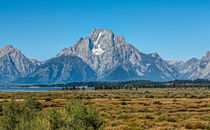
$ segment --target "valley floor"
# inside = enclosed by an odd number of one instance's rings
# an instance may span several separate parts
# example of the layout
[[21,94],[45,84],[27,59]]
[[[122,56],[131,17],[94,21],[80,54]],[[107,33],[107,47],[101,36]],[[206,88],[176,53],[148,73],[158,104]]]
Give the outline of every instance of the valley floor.
[[60,91],[38,92],[0,92],[0,104],[4,105],[8,103],[11,98],[14,98],[17,102],[22,103],[27,99],[32,96],[36,98],[44,107],[43,111],[48,110],[49,107],[61,108],[68,102],[76,99],[81,100],[86,104],[92,103],[96,105],[97,109],[105,120],[104,128],[108,130],[136,129],[161,129],[165,130],[172,129],[210,129],[210,89],[204,88],[176,88],[155,88],[151,89],[143,88],[142,89],[124,90],[90,90]]

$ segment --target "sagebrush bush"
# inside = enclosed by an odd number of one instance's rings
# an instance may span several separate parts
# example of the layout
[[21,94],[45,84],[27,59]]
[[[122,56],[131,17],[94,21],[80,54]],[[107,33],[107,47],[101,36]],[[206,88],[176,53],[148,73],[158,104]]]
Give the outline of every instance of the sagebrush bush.
[[2,105],[0,103],[0,113],[2,113]]
[[73,127],[75,129],[94,129],[96,130],[101,128],[104,122],[102,118],[96,109],[95,105],[89,104],[85,106],[82,102],[76,101],[70,103],[65,106],[65,109],[67,113],[68,118],[67,120],[69,121],[68,124],[69,127]]
[[82,130],[86,129],[93,130],[101,129],[103,126],[104,121],[100,114],[98,112],[95,106],[91,104],[85,105],[82,102],[78,101],[74,101],[66,105],[65,106],[65,107],[60,109],[56,108],[49,108],[48,111],[42,111],[42,107],[40,103],[35,99],[33,98],[29,98],[25,103],[21,105],[13,100],[3,108],[3,115],[1,118],[0,125],[0,129],[3,130],[60,130],[58,129],[65,130],[69,129],[72,130]]
[[46,103],[47,102],[52,100],[52,98],[50,97],[46,97],[48,98],[45,98]]
[[52,108],[48,110],[48,118],[47,116],[50,126],[49,125],[50,129],[54,130],[57,129],[65,127],[64,123],[65,125],[65,119],[64,121],[65,118],[63,114],[63,113],[58,110],[54,109],[56,108]]
[[1,121],[1,123],[2,129],[7,130],[14,130],[18,128],[19,126],[19,125],[21,118],[22,110],[20,104],[19,104],[12,99],[10,103],[6,105],[3,109],[3,115]]
[[162,105],[163,103],[159,101],[153,101],[153,104]]
[[151,120],[155,118],[150,115],[146,114],[145,117],[145,119],[150,119]]
[[31,97],[31,98],[28,99],[25,104],[24,107],[30,109],[32,111],[41,111],[43,107],[42,107],[41,103],[36,100],[36,99]]
[[205,124],[204,124],[201,122],[188,122],[185,124],[185,128],[188,129],[204,129],[206,127]]
[[122,104],[120,105],[124,105],[128,104],[124,101],[120,103]]
[[39,102],[35,99],[31,97],[30,97],[22,107],[22,117],[21,121],[23,122],[20,122],[24,124],[22,125],[21,125],[23,129],[32,129],[33,127],[33,123],[36,117],[37,119],[38,117],[38,115],[41,110],[42,110],[42,106],[40,102]]

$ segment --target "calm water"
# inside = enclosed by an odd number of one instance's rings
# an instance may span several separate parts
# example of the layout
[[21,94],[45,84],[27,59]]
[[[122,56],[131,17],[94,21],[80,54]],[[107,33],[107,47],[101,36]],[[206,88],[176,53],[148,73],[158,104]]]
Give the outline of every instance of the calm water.
[[29,88],[17,87],[3,88],[0,87],[0,91],[43,91],[58,90],[62,90],[62,88],[54,87],[47,87],[33,88]]

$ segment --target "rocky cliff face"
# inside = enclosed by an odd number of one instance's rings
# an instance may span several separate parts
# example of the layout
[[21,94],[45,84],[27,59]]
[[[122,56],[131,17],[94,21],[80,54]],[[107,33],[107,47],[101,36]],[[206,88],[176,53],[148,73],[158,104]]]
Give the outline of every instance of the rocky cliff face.
[[193,58],[186,62],[178,61],[164,61],[157,53],[145,54],[136,49],[135,47],[128,43],[126,41],[124,37],[120,35],[115,35],[112,31],[105,29],[95,29],[87,38],[80,38],[74,46],[62,50],[56,57],[43,62],[40,62],[36,60],[27,58],[17,49],[9,45],[0,49],[0,83],[36,83],[34,84],[43,83],[64,83],[76,81],[93,81],[97,80],[106,81],[140,80],[164,81],[178,79],[194,79],[199,78],[210,79],[210,51],[208,51],[206,55],[200,59]]
[[81,81],[92,81],[96,79],[96,75],[94,71],[84,62],[79,57],[68,55],[70,56],[62,56],[50,59],[51,60],[48,60],[43,64],[38,67],[35,71],[25,78],[21,78],[16,80],[15,82],[22,83],[32,83],[37,84],[42,83],[40,84],[47,83],[66,83],[74,81],[74,82]]
[[37,68],[38,64],[38,62],[33,62],[29,59],[24,56],[18,49],[12,47],[12,45],[8,45],[0,49],[0,83],[7,83],[11,82],[17,78],[21,77],[25,77],[29,74],[33,72]]
[[124,37],[120,35],[115,35],[112,31],[104,29],[95,29],[90,35],[89,37],[85,38],[80,38],[77,42],[73,47],[63,49],[57,56],[57,57],[65,55],[75,55],[79,57],[91,67],[97,74],[97,80],[123,80],[140,79],[161,80],[170,80],[175,79],[178,77],[177,73],[175,69],[171,68],[169,64],[163,60],[161,58],[157,53],[149,54],[145,54],[141,52],[131,45],[126,42]]
[[181,78],[182,79],[199,79],[197,78],[204,79],[210,79],[210,52],[209,50],[206,54],[206,56],[204,56],[200,59],[193,58],[184,63],[185,62],[181,62],[181,64],[175,64],[171,62],[167,62],[170,64],[178,71]]

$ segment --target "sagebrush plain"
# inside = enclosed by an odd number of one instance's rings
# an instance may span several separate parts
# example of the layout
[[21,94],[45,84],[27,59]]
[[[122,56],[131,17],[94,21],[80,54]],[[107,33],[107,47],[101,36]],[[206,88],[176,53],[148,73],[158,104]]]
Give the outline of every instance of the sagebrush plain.
[[[38,113],[46,113],[53,109],[57,110],[62,111],[66,104],[71,102],[78,101],[84,104],[85,107],[91,104],[95,107],[101,118],[99,120],[102,124],[100,129],[105,129],[109,130],[116,129],[116,130],[121,129],[166,129],[210,129],[210,90],[207,88],[150,88],[140,88],[136,89],[104,90],[75,90],[59,91],[37,92],[0,92],[0,102],[1,106],[5,106],[11,102],[11,97],[19,104],[24,104],[28,99],[32,98],[39,102],[43,109]],[[49,120],[44,120],[40,119],[40,123],[45,125],[45,129],[52,129]],[[2,113],[0,119],[2,119],[3,115]]]

